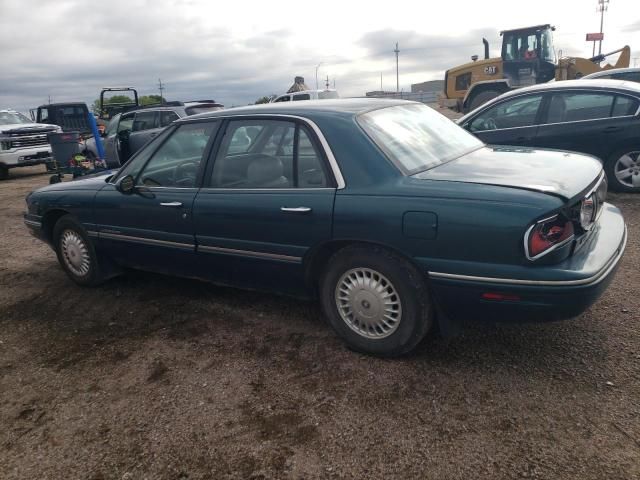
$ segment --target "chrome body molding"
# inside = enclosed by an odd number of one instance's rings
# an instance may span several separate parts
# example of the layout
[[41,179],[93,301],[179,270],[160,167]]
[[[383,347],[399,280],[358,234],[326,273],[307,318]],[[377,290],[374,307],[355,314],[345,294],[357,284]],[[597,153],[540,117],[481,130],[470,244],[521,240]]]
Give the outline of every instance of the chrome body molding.
[[576,280],[531,280],[487,277],[436,272],[429,271],[428,275],[434,279],[456,280],[485,283],[512,285],[537,286],[549,286],[560,287],[565,286],[569,287],[574,286],[588,286],[597,283],[604,278],[616,267],[624,252],[627,240],[627,230],[625,225],[625,229],[623,241],[617,252],[601,270],[589,277]]
[[282,254],[277,254],[244,250],[235,249],[220,247],[198,245],[198,250],[207,253],[217,253],[241,255],[250,257],[284,261],[298,263],[302,263],[302,257],[291,256]]
[[118,234],[107,233],[103,232],[98,232],[98,237],[101,239],[118,240],[151,245],[156,246],[163,246],[194,249],[196,245],[185,243],[175,242],[163,240],[147,238]]

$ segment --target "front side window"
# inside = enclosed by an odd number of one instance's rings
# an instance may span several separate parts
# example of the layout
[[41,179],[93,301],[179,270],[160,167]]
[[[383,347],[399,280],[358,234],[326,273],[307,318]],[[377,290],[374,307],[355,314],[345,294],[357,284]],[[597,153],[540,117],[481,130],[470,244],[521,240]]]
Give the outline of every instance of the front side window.
[[310,100],[310,95],[308,94],[296,94],[295,96],[294,94],[292,99],[293,101]]
[[107,136],[112,135],[116,133],[119,122],[119,121],[121,114],[118,114],[112,118],[109,122],[106,128],[105,132],[105,136]]
[[128,113],[130,114],[126,114],[122,115],[121,120],[118,125],[117,132],[120,133],[125,131],[129,131],[129,133],[132,129],[134,118],[135,113]]
[[358,123],[375,143],[402,172],[409,175],[423,171],[459,157],[484,145],[481,141],[458,126],[453,122],[426,105],[414,104],[383,108],[362,114],[357,117]]
[[611,117],[615,95],[607,93],[592,93],[570,92],[554,93],[550,101],[550,108],[547,123],[569,122],[607,118]]
[[152,111],[145,112],[140,112],[135,115],[134,121],[132,127],[132,131],[134,132],[147,130],[159,127],[158,116],[158,112]]
[[535,125],[537,114],[542,102],[542,95],[532,95],[530,96],[520,97],[505,101],[490,107],[483,111],[470,122],[469,129],[473,132],[509,128],[526,127]]
[[[327,174],[325,170],[323,157],[306,128],[294,122],[277,120],[234,120],[229,123],[225,136],[215,161],[210,185],[215,188],[252,189],[303,188],[321,188],[329,185]],[[248,145],[240,151],[234,148],[234,142],[245,136],[250,138]]]
[[167,187],[192,188],[196,186],[196,178],[207,145],[217,129],[217,122],[201,122],[199,123],[189,123],[181,125],[173,131],[163,144],[155,151],[142,170],[137,179],[137,184],[149,187]]
[[288,95],[275,99],[274,103],[279,102],[283,102],[290,101],[290,96]]

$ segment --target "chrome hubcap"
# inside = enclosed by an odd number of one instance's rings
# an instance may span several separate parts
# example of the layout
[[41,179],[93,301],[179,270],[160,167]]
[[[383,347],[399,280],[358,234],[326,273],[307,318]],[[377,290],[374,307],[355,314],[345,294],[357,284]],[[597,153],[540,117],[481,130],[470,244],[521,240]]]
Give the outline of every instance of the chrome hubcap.
[[628,187],[640,187],[640,151],[633,151],[621,156],[617,161],[614,168],[614,172],[617,179],[620,183]]
[[402,315],[402,308],[400,298],[393,284],[385,277],[374,270],[366,268],[355,268],[344,273],[337,283],[335,294],[336,305],[339,313],[344,322],[354,331],[364,337],[372,339],[379,339],[387,337],[396,331],[400,323]]
[[84,276],[90,271],[90,258],[87,246],[81,236],[76,232],[72,230],[65,230],[62,235],[61,242],[60,241],[62,256],[65,264],[71,272],[78,276]]

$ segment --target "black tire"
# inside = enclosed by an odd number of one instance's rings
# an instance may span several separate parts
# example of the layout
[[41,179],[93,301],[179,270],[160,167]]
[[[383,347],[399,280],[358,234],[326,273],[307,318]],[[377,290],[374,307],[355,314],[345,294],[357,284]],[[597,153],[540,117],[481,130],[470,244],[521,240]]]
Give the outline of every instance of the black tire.
[[0,180],[5,180],[8,178],[9,174],[9,168],[4,165],[0,165]]
[[[629,192],[636,193],[640,192],[640,146],[633,147],[627,147],[616,151],[609,156],[604,165],[605,172],[607,177],[609,188],[614,191],[621,192]],[[636,162],[635,171],[629,178],[634,178],[638,185],[639,186],[633,186],[623,183],[616,175],[616,170],[619,170],[623,166],[618,164],[619,160],[624,156],[630,154],[632,158]],[[626,183],[630,183],[628,179]]]
[[468,104],[469,105],[467,111],[472,111],[479,107],[490,100],[499,96],[501,92],[494,90],[485,90],[474,95],[471,99]]
[[[391,357],[406,354],[415,348],[426,335],[433,323],[433,311],[425,279],[418,269],[405,259],[381,247],[369,246],[351,246],[336,252],[329,261],[320,285],[320,299],[323,310],[331,326],[350,348],[363,353]],[[400,304],[394,306],[396,312],[400,311],[395,324],[386,332],[381,328],[377,330],[364,323],[359,323],[358,316],[345,314],[346,305],[354,305],[345,300],[342,301],[342,309],[339,305],[338,290],[339,284],[344,286],[343,278],[349,281],[348,275],[356,275],[360,272],[366,277],[368,271],[370,275],[369,279],[375,281],[383,294],[391,294],[390,299]],[[378,300],[363,286],[356,286],[352,288],[354,304],[362,305],[358,309],[365,314],[378,312]],[[373,298],[370,303],[362,299]]]
[[[70,215],[65,215],[58,220],[55,225],[53,231],[52,239],[59,263],[70,278],[76,283],[82,286],[96,286],[103,282],[106,278],[93,245],[87,233],[80,223]],[[74,266],[73,262],[84,257],[86,261],[86,273],[84,263]],[[64,250],[63,244],[67,235],[71,235],[66,239],[67,247],[67,254]],[[66,254],[68,260],[64,259]],[[73,240],[73,244],[69,243]]]

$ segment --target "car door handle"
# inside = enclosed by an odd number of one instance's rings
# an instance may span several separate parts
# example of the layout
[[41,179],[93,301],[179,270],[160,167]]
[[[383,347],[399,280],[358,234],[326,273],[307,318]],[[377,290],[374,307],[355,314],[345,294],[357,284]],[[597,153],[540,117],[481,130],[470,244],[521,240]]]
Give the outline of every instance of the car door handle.
[[306,213],[311,212],[312,209],[309,207],[304,207],[300,206],[302,207],[281,207],[280,211],[284,212],[297,213]]
[[161,201],[160,206],[168,207],[172,207],[176,208],[178,207],[182,207],[182,202],[178,202],[176,201],[174,202],[162,202]]
[[530,137],[520,136],[515,139],[516,142],[522,142],[529,141],[530,139]]
[[150,133],[149,135],[150,137],[154,137],[159,133],[155,132],[154,133]]
[[603,131],[604,133],[608,133],[617,132],[622,130],[622,127],[612,126],[608,127],[606,127]]

